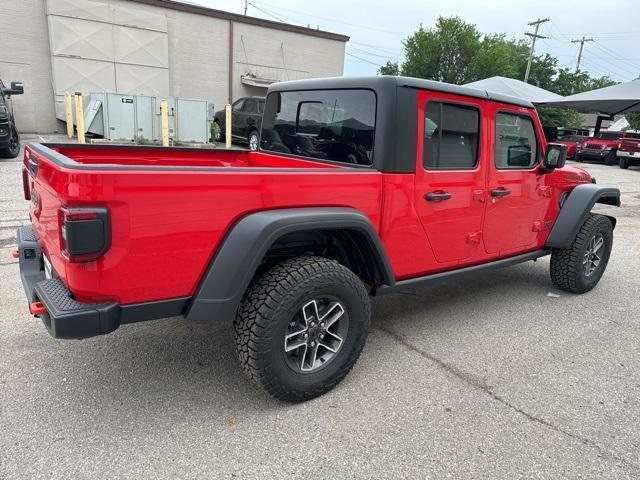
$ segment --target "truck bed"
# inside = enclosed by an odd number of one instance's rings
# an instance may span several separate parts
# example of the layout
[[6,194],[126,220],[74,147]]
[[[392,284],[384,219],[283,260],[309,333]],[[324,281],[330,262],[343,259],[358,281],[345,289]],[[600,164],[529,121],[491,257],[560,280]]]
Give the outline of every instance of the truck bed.
[[[55,144],[30,144],[25,151],[25,197],[31,198],[30,215],[40,245],[54,271],[79,301],[88,302],[115,301],[121,304],[135,303],[193,295],[225,232],[244,215],[263,208],[285,208],[309,206],[348,206],[361,210],[379,227],[382,174],[372,169],[341,166],[244,150],[174,149],[126,146],[86,146]],[[109,250],[97,260],[89,263],[71,263],[62,255],[59,223],[60,207],[100,206],[109,209],[111,229],[111,244]]]

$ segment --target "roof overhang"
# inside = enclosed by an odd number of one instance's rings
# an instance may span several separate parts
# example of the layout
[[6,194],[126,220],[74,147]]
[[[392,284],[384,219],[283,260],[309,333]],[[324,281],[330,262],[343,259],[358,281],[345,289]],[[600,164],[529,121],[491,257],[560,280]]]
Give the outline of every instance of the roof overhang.
[[184,3],[171,0],[129,0],[134,2],[157,7],[161,7],[183,12],[223,19],[240,23],[248,24],[311,36],[344,42],[348,42],[350,37],[345,35],[284,23],[243,15],[205,7],[188,3]]
[[268,88],[272,84],[277,82],[279,80],[263,78],[251,75],[241,75],[241,83],[250,86],[264,88]]

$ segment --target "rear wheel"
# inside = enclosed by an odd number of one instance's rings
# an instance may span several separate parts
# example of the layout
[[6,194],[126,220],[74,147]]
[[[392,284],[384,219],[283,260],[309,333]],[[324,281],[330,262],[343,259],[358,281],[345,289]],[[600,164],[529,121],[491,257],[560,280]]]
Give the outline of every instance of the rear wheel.
[[242,368],[258,384],[273,396],[284,401],[297,402],[308,400],[329,391],[345,377],[355,363],[365,343],[370,323],[370,307],[368,293],[362,281],[351,271],[335,261],[320,257],[304,256],[287,260],[269,269],[250,286],[241,304],[234,324],[237,352]]
[[8,147],[4,149],[0,149],[0,156],[4,158],[15,158],[19,155],[20,149],[20,144],[19,137],[15,129],[12,129]]
[[607,156],[606,156],[604,161],[605,165],[610,166],[615,164],[616,162],[616,152],[612,150],[612,152],[611,150]]
[[574,155],[574,160],[577,162],[583,162],[583,161],[579,153],[576,152],[575,157]]
[[595,214],[590,214],[580,229],[572,245],[564,249],[556,249],[552,251],[550,272],[553,283],[560,289],[574,293],[586,293],[596,286],[603,274],[609,261],[613,238],[613,231],[611,222],[606,216]]
[[622,169],[628,169],[629,167],[629,159],[627,158],[619,157],[619,167]]

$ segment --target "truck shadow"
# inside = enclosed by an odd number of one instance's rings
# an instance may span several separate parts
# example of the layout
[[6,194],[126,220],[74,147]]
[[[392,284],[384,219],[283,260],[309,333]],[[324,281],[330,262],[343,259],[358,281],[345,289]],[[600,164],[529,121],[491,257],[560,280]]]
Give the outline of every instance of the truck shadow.
[[[235,356],[232,327],[228,322],[189,322],[178,317],[151,322],[124,326],[109,336],[77,342],[60,342],[52,354],[67,361],[53,361],[40,367],[46,377],[67,379],[65,389],[59,392],[59,400],[83,410],[89,408],[96,412],[110,411],[110,415],[123,415],[135,421],[167,415],[179,417],[188,413],[207,420],[224,422],[228,419],[263,411],[297,408],[274,400],[260,390],[242,373]],[[530,298],[532,294],[545,295],[551,286],[546,267],[525,265],[435,286],[373,299],[373,329],[417,328],[425,337],[447,334],[439,328],[446,323],[464,324],[471,322],[476,325],[495,313],[494,306],[507,299],[517,303],[521,297]],[[376,357],[375,347],[368,345],[362,355]],[[358,383],[374,372],[360,372],[354,381]]]

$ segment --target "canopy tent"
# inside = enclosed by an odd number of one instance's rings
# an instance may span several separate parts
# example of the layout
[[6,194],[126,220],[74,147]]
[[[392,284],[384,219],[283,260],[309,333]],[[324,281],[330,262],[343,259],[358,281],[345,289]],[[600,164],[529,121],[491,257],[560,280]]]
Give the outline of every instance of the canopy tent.
[[494,76],[489,78],[469,83],[464,86],[503,94],[524,99],[533,103],[537,103],[555,101],[563,99],[562,96],[535,86],[516,79],[498,76]]
[[556,107],[566,107],[584,111],[596,112],[609,115],[610,117],[625,112],[640,112],[640,79],[628,82],[581,93],[569,96],[556,100],[542,102],[543,106]]

